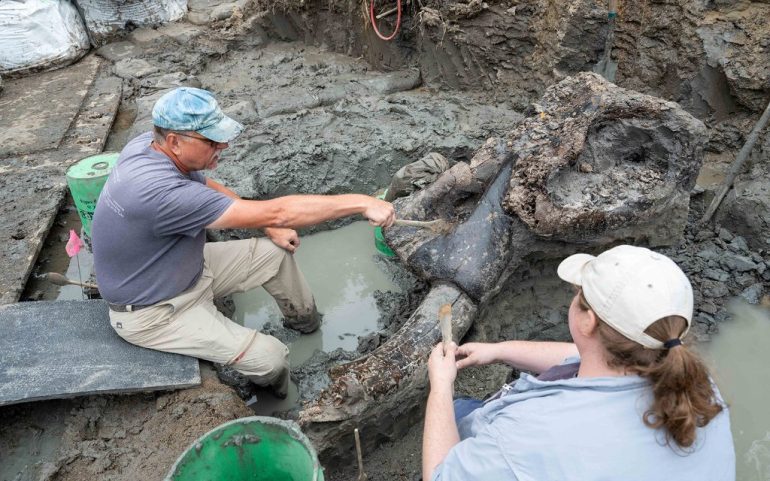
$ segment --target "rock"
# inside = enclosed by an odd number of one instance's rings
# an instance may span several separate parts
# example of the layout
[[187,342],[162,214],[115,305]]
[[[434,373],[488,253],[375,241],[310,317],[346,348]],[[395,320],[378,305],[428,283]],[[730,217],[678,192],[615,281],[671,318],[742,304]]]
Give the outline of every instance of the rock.
[[113,72],[119,77],[126,79],[138,79],[159,71],[160,71],[160,67],[151,64],[144,59],[127,58],[119,61],[113,66]]
[[710,238],[714,237],[714,233],[710,230],[706,229],[702,229],[704,230],[701,230],[695,234],[694,239],[695,242],[701,242]]
[[770,185],[767,181],[767,174],[761,177],[754,174],[751,179],[738,181],[725,197],[715,217],[716,221],[745,238],[752,249],[768,249],[770,238]]
[[381,337],[379,333],[372,333],[366,336],[362,336],[359,338],[357,351],[363,353],[367,353],[372,351],[380,345],[381,341]]
[[704,302],[704,303],[700,305],[700,311],[712,315],[716,314],[717,310],[718,310],[716,306],[716,305],[711,302]]
[[129,36],[132,42],[142,46],[147,46],[157,42],[161,42],[165,39],[170,39],[179,44],[186,46],[202,35],[205,30],[198,26],[180,22],[167,24],[157,28],[140,28],[131,32]]
[[225,0],[188,0],[188,9],[187,20],[191,23],[197,25],[204,25],[229,18],[237,11],[243,11],[248,1],[244,0],[231,1]]
[[747,273],[745,273],[736,277],[735,281],[739,285],[743,287],[748,287],[756,282],[755,276]]
[[156,76],[151,76],[144,79],[141,83],[143,87],[160,90],[166,90],[183,86],[199,88],[201,87],[201,83],[195,76],[189,75],[183,72],[173,72],[154,77]]
[[750,250],[744,238],[740,236],[735,236],[728,246],[728,247],[734,251],[744,253],[746,253]]
[[750,304],[757,304],[759,303],[763,293],[763,286],[761,283],[757,283],[741,292],[740,296],[744,299]]
[[259,117],[253,101],[246,100],[237,103],[229,107],[223,108],[225,114],[244,124],[249,124],[257,121]]
[[729,270],[741,272],[745,272],[757,269],[757,265],[748,257],[737,254],[727,251],[720,257],[720,263]]
[[718,234],[719,239],[720,239],[727,242],[731,241],[733,239],[733,235],[727,229],[721,228],[720,227]]
[[707,280],[703,282],[703,287],[702,291],[704,295],[708,298],[720,298],[728,295],[729,291],[724,283]]
[[707,278],[716,281],[721,282],[725,282],[730,278],[730,274],[720,269],[707,268],[702,271],[702,275]]
[[696,253],[696,256],[702,259],[707,260],[717,260],[720,258],[719,254],[714,246],[714,248],[708,248],[700,251]]
[[132,43],[127,41],[120,41],[107,44],[99,48],[96,52],[96,54],[112,62],[116,62],[121,60],[138,57],[141,53],[141,49]]

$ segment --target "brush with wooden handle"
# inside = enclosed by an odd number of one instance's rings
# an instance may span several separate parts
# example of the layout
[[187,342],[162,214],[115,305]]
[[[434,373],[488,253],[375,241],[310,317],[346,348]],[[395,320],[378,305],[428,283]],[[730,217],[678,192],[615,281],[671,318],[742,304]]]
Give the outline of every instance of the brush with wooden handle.
[[452,340],[452,319],[451,304],[443,304],[439,310],[439,319],[440,329],[442,337],[443,350],[445,355]]
[[87,288],[98,289],[97,285],[89,283],[83,283],[71,280],[65,276],[59,273],[53,272],[47,272],[43,277],[53,284],[61,286],[70,285],[74,285],[83,287]]
[[430,221],[424,221],[400,219],[396,219],[393,224],[396,226],[406,226],[424,228],[439,234],[445,234],[452,230],[452,225],[449,223],[442,219],[438,219]]

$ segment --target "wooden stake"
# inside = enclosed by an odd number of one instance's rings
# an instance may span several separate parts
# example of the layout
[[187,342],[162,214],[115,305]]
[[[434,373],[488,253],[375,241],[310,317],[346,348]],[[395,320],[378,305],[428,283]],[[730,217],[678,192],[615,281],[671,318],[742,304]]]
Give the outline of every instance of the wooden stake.
[[367,481],[367,476],[364,471],[362,457],[361,443],[360,442],[359,431],[356,427],[354,430],[355,444],[356,448],[359,471],[359,475],[356,481]]
[[759,135],[760,131],[764,129],[770,119],[770,104],[769,102],[763,114],[753,128],[730,168],[729,172],[701,220],[700,223],[705,224],[709,222],[724,198],[749,155]]
[[375,18],[379,20],[380,19],[386,16],[392,15],[393,13],[397,12],[398,8],[396,7],[394,8],[393,8],[376,16]]

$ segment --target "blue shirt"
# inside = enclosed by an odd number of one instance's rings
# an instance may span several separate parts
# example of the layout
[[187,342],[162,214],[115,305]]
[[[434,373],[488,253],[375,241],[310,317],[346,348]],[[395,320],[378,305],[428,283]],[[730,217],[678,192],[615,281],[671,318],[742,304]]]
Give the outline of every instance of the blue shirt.
[[587,378],[574,378],[552,381],[541,381],[528,374],[523,374],[501,397],[486,404],[461,420],[459,426],[461,442],[453,447],[434,473],[432,480],[482,481],[564,481],[618,480],[629,481],[673,480],[680,481],[735,481],[735,455],[728,413],[726,408],[705,427],[697,429],[697,439],[693,447],[684,450],[667,446],[664,432],[647,427],[641,418],[651,404],[652,394],[648,381],[638,376]]
[[152,133],[145,133],[131,140],[123,150],[104,187],[97,203],[93,220],[92,237],[95,273],[102,297],[111,303],[149,305],[174,297],[194,285],[202,273],[205,227],[217,219],[234,201],[228,197],[206,186],[206,179],[199,171],[184,175],[167,156],[151,148]]

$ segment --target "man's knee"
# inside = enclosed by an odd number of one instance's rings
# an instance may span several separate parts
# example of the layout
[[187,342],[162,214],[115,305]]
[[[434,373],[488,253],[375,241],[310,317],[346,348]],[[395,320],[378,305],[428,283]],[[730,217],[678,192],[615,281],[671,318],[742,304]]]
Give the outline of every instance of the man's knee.
[[289,350],[287,346],[273,336],[265,335],[260,335],[261,339],[249,348],[242,359],[232,365],[232,367],[245,375],[256,384],[261,385],[272,385],[281,380],[289,374]]
[[321,326],[321,316],[314,303],[310,306],[303,306],[299,308],[292,306],[286,309],[281,309],[284,314],[283,324],[286,327],[297,330],[303,333],[310,333],[315,331]]

